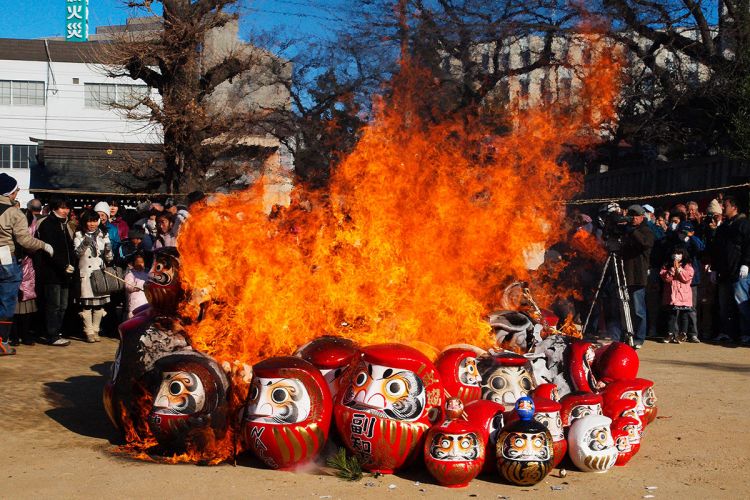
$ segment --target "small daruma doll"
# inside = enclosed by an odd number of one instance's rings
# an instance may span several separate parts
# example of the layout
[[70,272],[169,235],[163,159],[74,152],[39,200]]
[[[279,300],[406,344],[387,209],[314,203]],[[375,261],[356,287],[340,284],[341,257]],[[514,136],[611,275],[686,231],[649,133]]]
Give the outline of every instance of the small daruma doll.
[[612,435],[618,452],[615,466],[625,466],[629,461],[638,451],[640,444],[633,444],[633,439],[640,439],[637,430],[640,426],[640,421],[630,417],[623,417],[613,420],[611,426]]
[[148,418],[149,428],[161,446],[171,452],[178,453],[188,451],[202,453],[213,443],[224,438],[227,430],[227,423],[229,383],[225,373],[213,359],[203,354],[191,350],[165,356],[156,362],[154,371],[157,381],[152,407]]
[[439,373],[444,386],[450,396],[459,398],[465,404],[481,398],[481,377],[478,372],[476,352],[467,348],[450,348],[440,353],[435,362],[435,366]]
[[515,410],[518,416],[519,420],[506,425],[498,436],[496,450],[497,467],[502,477],[511,484],[527,486],[540,482],[549,472],[552,468],[554,457],[552,437],[546,427],[534,420],[534,404],[530,397],[522,397],[517,401]]
[[602,415],[589,415],[573,421],[568,436],[568,443],[569,455],[574,463],[581,471],[602,473],[607,471],[616,464],[618,453],[610,428],[612,420]]
[[658,412],[658,409],[656,405],[657,399],[654,390],[654,382],[647,379],[637,378],[636,381],[640,384],[641,390],[642,401],[644,408],[644,415],[642,419],[644,427],[655,420]]
[[450,398],[446,405],[446,420],[432,427],[427,435],[424,450],[425,463],[428,470],[441,485],[451,487],[464,487],[482,471],[485,459],[484,434],[480,426],[462,418],[463,408],[462,402],[456,398]]
[[313,340],[298,349],[295,355],[311,363],[318,368],[328,384],[332,396],[334,400],[339,390],[339,385],[345,371],[351,363],[352,359],[359,354],[358,346],[351,340],[339,337],[329,336],[324,336]]
[[564,428],[570,427],[575,420],[590,415],[603,415],[602,404],[602,396],[597,394],[586,392],[580,392],[578,393],[572,393],[567,395],[561,399],[561,417]]
[[416,349],[400,344],[381,344],[363,348],[361,356],[348,372],[335,406],[336,427],[346,447],[358,457],[364,469],[388,474],[408,463],[422,452],[425,437],[430,425],[439,419],[444,397],[444,392],[438,373],[430,360]]
[[316,367],[300,358],[288,356],[267,359],[253,366],[254,375],[245,407],[242,426],[242,437],[246,446],[270,468],[285,469],[311,461],[316,457],[326,442],[332,417],[332,401],[327,383]]

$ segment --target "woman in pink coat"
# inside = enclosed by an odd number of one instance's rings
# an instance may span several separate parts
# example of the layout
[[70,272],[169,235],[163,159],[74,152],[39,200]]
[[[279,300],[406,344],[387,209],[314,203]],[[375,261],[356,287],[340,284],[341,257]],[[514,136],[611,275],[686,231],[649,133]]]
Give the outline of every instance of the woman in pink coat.
[[683,340],[687,339],[691,342],[698,342],[696,313],[693,307],[691,283],[694,275],[694,271],[687,250],[684,246],[679,245],[672,248],[671,257],[661,270],[660,275],[665,284],[663,294],[663,304],[669,308],[668,335],[663,339],[664,343],[674,343],[678,344]]

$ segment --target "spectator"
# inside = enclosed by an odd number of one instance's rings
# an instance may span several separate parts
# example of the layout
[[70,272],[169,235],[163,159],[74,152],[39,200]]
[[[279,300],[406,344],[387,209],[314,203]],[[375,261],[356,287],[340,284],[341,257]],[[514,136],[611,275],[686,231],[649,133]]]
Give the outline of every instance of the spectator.
[[168,212],[161,212],[157,218],[157,234],[155,238],[154,237],[152,246],[153,250],[166,247],[172,247],[176,246],[176,236],[172,233],[173,225],[173,216]]
[[[31,333],[31,325],[33,316],[37,311],[36,294],[35,271],[31,256],[25,255],[21,261],[22,273],[22,280],[20,285],[18,302],[16,306],[13,324],[13,333],[10,346],[18,346],[21,342],[25,345],[35,345],[35,340]],[[33,217],[29,211],[28,219]]]
[[706,216],[702,219],[698,233],[702,240],[703,240],[707,247],[710,247],[712,241],[715,235],[716,231],[722,220],[722,211],[721,207],[716,199],[711,201],[708,207]]
[[70,286],[73,281],[76,261],[73,245],[73,232],[68,223],[68,216],[71,210],[67,201],[61,197],[53,197],[50,201],[51,214],[41,221],[37,230],[38,237],[53,248],[54,252],[53,256],[42,256],[37,262],[38,275],[44,299],[43,305],[46,325],[47,341],[50,345],[61,346],[67,345],[71,342],[63,337],[62,328],[70,294]]
[[682,212],[675,212],[673,211],[669,218],[669,225],[666,233],[672,232],[676,232],[680,224],[685,221],[686,217]]
[[126,283],[125,288],[127,296],[127,309],[126,313],[129,320],[133,315],[133,311],[139,307],[148,303],[145,293],[145,283],[148,277],[148,272],[145,265],[145,258],[143,254],[139,252],[134,255],[132,261],[132,265],[129,269],[124,278]]
[[83,322],[83,331],[87,342],[91,343],[100,341],[99,333],[101,321],[105,313],[103,306],[108,303],[110,299],[108,295],[98,296],[94,295],[91,285],[90,278],[93,271],[104,267],[106,263],[112,262],[114,257],[111,244],[106,229],[100,226],[100,217],[92,211],[85,211],[81,217],[81,229],[75,234],[74,243],[75,252],[79,259],[80,295],[79,302],[82,308],[81,315]]
[[20,210],[13,206],[19,190],[17,180],[5,173],[0,173],[0,356],[15,354],[16,350],[7,343],[9,338],[15,312],[22,275],[21,268],[15,259],[16,244],[31,252],[43,250],[52,255],[53,251],[51,246],[31,236],[26,218]]
[[117,200],[114,199],[109,202],[110,211],[109,216],[110,214],[109,220],[112,225],[116,227],[118,231],[119,241],[122,242],[128,238],[129,228],[128,224],[123,218],[120,212],[121,208],[121,203]]
[[35,198],[27,202],[27,212],[33,217],[32,222],[45,216],[42,215],[43,206],[40,200]]
[[132,259],[137,252],[145,253],[143,242],[145,236],[142,230],[138,228],[135,228],[129,231],[129,238],[121,242],[119,254],[119,260],[124,263],[132,262]]
[[701,223],[702,215],[699,211],[697,202],[693,201],[689,201],[687,204],[687,209],[686,220],[692,222],[696,228]]
[[109,219],[111,211],[109,205],[105,202],[99,202],[94,206],[94,211],[97,212],[100,218],[100,222],[108,236],[113,251],[116,255],[119,251],[120,241],[118,228],[109,222]]
[[[650,254],[654,244],[654,235],[645,222],[645,210],[639,205],[631,205],[628,209],[628,214],[631,218],[629,224],[630,228],[624,237],[621,251],[625,276],[633,306],[634,347],[639,350],[644,343],[647,331],[647,315],[645,295],[645,288],[647,284]],[[612,340],[619,341],[619,335]]]
[[664,343],[674,343],[679,344],[683,339],[687,339],[691,342],[699,342],[697,334],[697,322],[695,310],[693,303],[691,284],[693,277],[693,268],[689,260],[688,249],[680,245],[673,248],[669,261],[665,263],[660,272],[661,279],[665,282],[663,300],[664,305],[669,307],[670,314],[669,318],[668,335],[663,339]]
[[183,223],[189,218],[189,211],[193,209],[196,206],[205,203],[206,195],[201,191],[193,191],[187,195],[187,200],[188,206],[186,207],[179,205],[177,207],[178,209],[175,218],[174,226],[172,231],[175,236],[178,235]]
[[723,202],[723,223],[717,228],[712,247],[711,263],[718,283],[720,316],[722,321],[722,330],[716,341],[736,341],[739,332],[741,344],[750,344],[750,298],[748,294],[750,286],[750,278],[748,274],[750,267],[750,224],[744,214],[740,214],[736,198],[727,195]]
[[684,220],[687,216],[687,208],[685,204],[680,203],[676,205],[675,205],[671,211],[671,214],[674,215],[678,214],[682,214],[682,220]]

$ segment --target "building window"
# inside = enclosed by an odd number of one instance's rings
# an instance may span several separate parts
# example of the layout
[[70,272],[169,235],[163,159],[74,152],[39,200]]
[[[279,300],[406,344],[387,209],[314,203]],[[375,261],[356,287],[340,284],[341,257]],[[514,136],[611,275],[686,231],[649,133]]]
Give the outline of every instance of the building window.
[[37,165],[36,155],[37,153],[37,145],[0,145],[0,168],[27,168]]
[[84,83],[85,107],[101,109],[109,109],[115,104],[126,106],[130,106],[135,104],[150,94],[150,89],[144,85],[107,84],[89,83]]
[[11,81],[0,81],[0,105],[11,105]]
[[0,168],[11,168],[11,145],[0,145]]
[[0,80],[0,105],[35,106],[44,106],[45,102],[45,86],[44,82],[32,81],[20,81]]

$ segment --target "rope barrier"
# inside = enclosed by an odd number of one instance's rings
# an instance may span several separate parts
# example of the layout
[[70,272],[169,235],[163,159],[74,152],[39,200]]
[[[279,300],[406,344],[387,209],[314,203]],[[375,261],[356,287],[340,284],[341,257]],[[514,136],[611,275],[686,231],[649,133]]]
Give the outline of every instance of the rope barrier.
[[730,185],[718,187],[693,190],[660,194],[629,196],[602,198],[595,198],[579,200],[575,200],[564,202],[566,205],[571,205],[601,204],[610,202],[633,201],[654,199],[670,197],[683,196],[692,194],[728,190],[747,187],[750,187],[750,183],[744,183],[742,184]]

